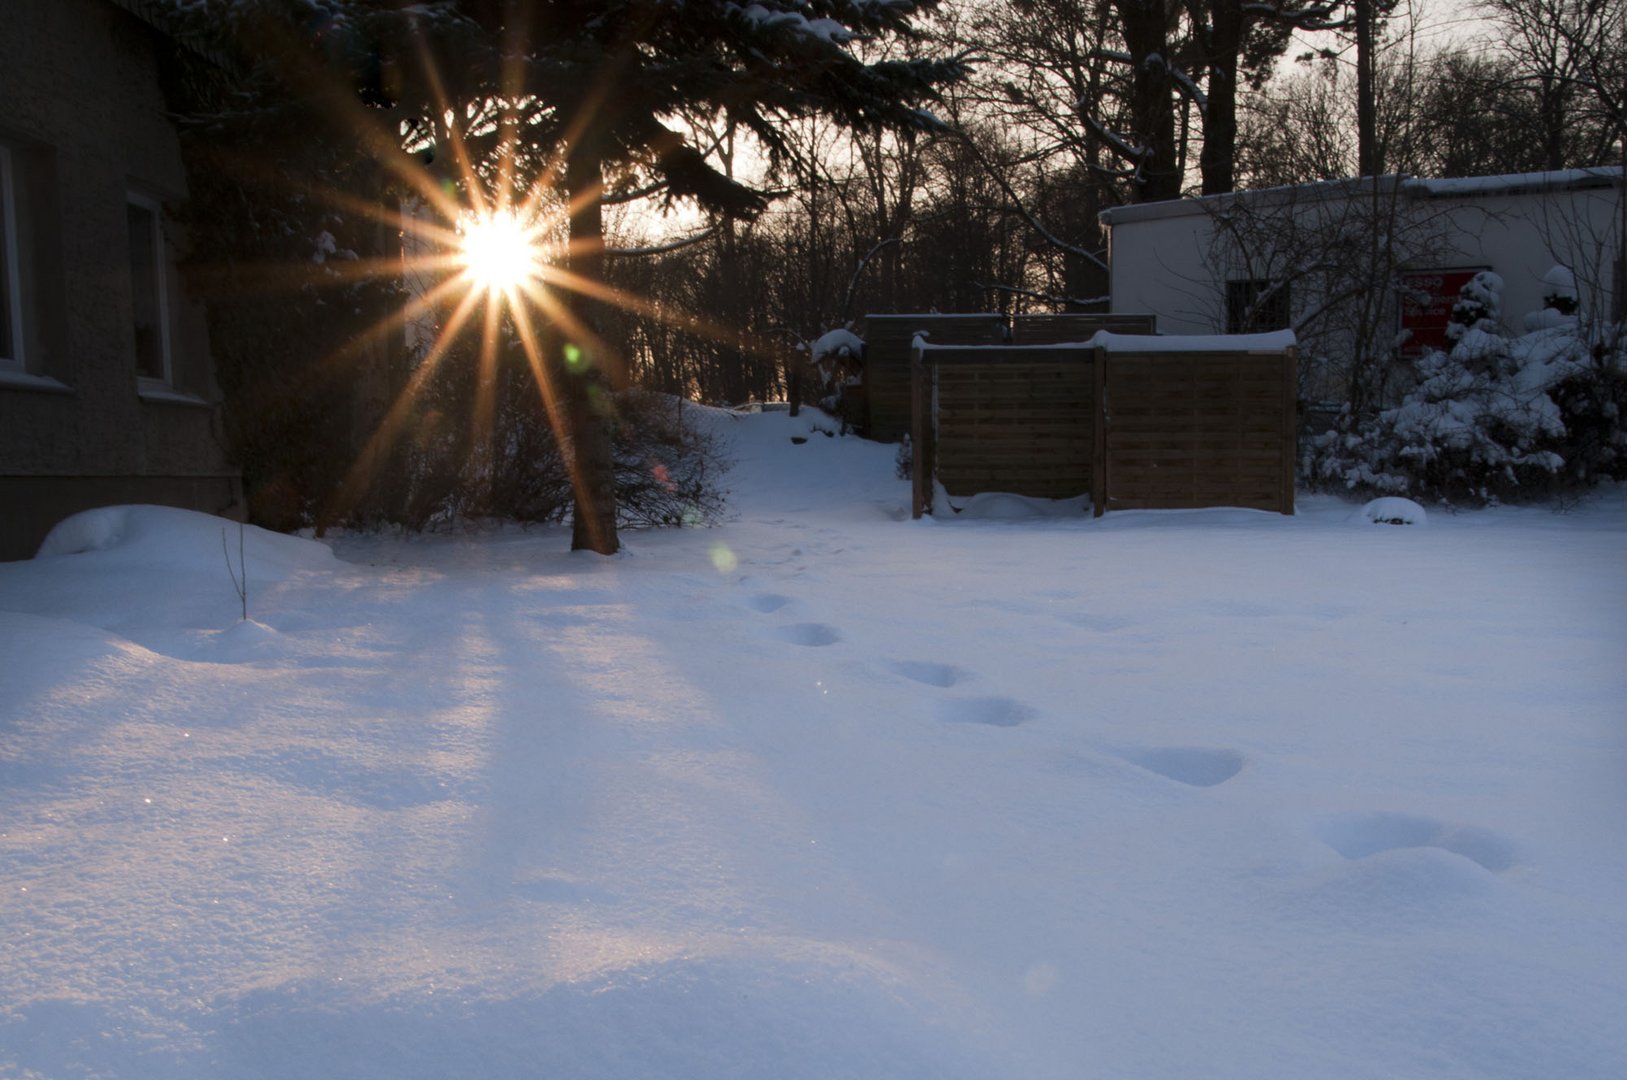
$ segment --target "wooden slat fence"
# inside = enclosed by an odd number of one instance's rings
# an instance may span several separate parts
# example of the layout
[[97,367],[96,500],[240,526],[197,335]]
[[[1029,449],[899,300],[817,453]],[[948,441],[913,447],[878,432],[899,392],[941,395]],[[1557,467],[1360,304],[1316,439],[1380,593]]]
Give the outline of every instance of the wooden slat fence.
[[1236,506],[1292,513],[1296,434],[1296,365],[1292,348],[1273,352],[1202,352],[1190,354],[1111,352],[1102,366],[1105,420],[1102,448],[1103,483],[1095,494],[1098,514],[1106,509]]
[[912,435],[916,455],[929,463],[938,481],[951,496],[996,490],[1043,498],[1075,497],[1089,490],[1092,476],[1094,411],[1090,348],[1073,345],[1025,347],[932,347],[932,376],[921,380],[916,410],[923,418],[922,435]]
[[895,440],[910,432],[910,361],[912,341],[917,334],[926,334],[934,344],[1002,344],[1007,332],[1005,317],[997,312],[977,315],[868,315],[865,321],[864,389],[869,413],[865,434],[874,439]]
[[1033,345],[1086,342],[1099,331],[1131,335],[1151,335],[1156,333],[1156,316],[1151,314],[1116,314],[1069,313],[1065,314],[1028,314],[1012,316],[1009,343],[1016,345]]
[[895,440],[910,431],[910,348],[915,335],[924,333],[933,345],[972,345],[1082,343],[1103,330],[1121,334],[1153,334],[1156,327],[1156,316],[1140,314],[1045,314],[1013,316],[1009,321],[999,312],[969,315],[917,314],[867,315],[864,328],[865,350],[864,394],[868,404],[868,424],[864,432],[874,439]]
[[976,347],[927,345],[913,359],[911,393],[915,515],[931,511],[935,483],[952,496],[995,490],[1050,499],[1091,493],[1097,515],[1109,509],[1238,506],[1293,513],[1296,363],[1290,336],[1277,335],[1216,339],[1138,338],[1106,334],[1093,345]]

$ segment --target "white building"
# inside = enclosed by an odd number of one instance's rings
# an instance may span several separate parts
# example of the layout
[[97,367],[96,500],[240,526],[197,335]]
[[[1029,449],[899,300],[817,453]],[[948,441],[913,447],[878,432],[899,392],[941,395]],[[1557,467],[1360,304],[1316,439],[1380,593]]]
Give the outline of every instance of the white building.
[[1623,232],[1627,227],[1621,167],[1448,180],[1390,177],[1324,182],[1114,208],[1102,213],[1111,244],[1111,311],[1154,313],[1161,332],[1179,334],[1295,329],[1301,342],[1308,396],[1338,396],[1341,378],[1362,358],[1403,355],[1440,343],[1456,292],[1476,271],[1492,270],[1503,279],[1501,318],[1509,333],[1521,332],[1526,314],[1544,307],[1544,278],[1557,264],[1573,271],[1583,318],[1624,320]]

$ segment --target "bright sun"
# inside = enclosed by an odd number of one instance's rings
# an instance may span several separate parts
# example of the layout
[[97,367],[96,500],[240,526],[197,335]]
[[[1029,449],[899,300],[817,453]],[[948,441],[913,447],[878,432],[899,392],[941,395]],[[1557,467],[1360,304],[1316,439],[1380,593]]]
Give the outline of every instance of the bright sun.
[[476,285],[493,292],[507,291],[523,286],[540,276],[542,259],[538,245],[535,227],[523,223],[513,212],[504,210],[476,216],[467,220],[462,229],[461,257],[467,275]]

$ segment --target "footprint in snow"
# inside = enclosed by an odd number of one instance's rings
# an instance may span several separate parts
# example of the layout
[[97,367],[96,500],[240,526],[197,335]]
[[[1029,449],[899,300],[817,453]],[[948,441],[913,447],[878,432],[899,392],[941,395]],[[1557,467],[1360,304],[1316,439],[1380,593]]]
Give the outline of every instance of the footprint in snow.
[[815,647],[832,645],[842,640],[842,636],[838,630],[826,624],[816,623],[799,623],[774,628],[771,632],[772,636],[782,641],[797,645]]
[[887,665],[895,674],[925,685],[942,688],[952,687],[962,680],[965,676],[961,670],[951,665],[927,661],[897,661]]
[[1039,713],[1032,707],[1014,699],[1002,697],[982,697],[959,699],[940,703],[936,710],[938,718],[947,723],[978,724],[999,727],[1015,727],[1036,717]]
[[1346,859],[1356,860],[1398,849],[1435,848],[1463,857],[1494,873],[1509,869],[1514,863],[1514,848],[1506,838],[1483,828],[1452,825],[1428,818],[1396,813],[1375,812],[1343,815],[1326,820],[1316,829],[1320,839]]
[[751,597],[747,602],[747,606],[760,613],[772,613],[781,609],[791,602],[791,598],[780,594],[764,593]]
[[1122,751],[1119,756],[1134,765],[1183,784],[1199,787],[1213,787],[1231,779],[1241,771],[1244,761],[1242,755],[1233,750],[1192,747],[1163,747],[1159,748],[1139,748]]

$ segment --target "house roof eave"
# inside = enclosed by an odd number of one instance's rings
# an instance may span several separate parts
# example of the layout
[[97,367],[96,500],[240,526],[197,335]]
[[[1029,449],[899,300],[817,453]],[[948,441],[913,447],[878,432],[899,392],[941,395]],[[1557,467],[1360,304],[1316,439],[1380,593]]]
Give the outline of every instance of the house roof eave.
[[1270,188],[1247,189],[1223,194],[1111,207],[1098,213],[1099,219],[1106,226],[1215,213],[1240,200],[1282,202],[1340,197],[1377,185],[1380,191],[1397,191],[1411,198],[1466,198],[1622,187],[1623,166],[1598,167],[1478,177],[1430,179],[1400,175],[1320,181]]

